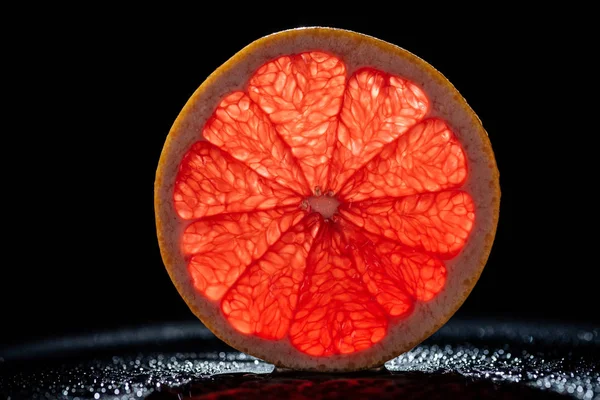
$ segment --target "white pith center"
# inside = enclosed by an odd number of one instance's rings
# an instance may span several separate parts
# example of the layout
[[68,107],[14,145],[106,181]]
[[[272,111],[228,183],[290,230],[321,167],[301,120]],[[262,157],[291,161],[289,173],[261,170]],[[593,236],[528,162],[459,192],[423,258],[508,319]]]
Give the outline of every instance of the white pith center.
[[324,219],[329,219],[338,211],[339,201],[335,197],[326,195],[319,196],[311,196],[307,198],[308,205],[311,211],[320,213]]

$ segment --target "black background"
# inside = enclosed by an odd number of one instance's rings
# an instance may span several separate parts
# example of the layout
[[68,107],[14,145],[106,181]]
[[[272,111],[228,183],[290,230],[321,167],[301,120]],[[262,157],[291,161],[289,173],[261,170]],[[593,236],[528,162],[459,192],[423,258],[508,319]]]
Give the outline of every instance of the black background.
[[129,19],[91,26],[84,19],[67,28],[55,26],[38,37],[35,50],[25,50],[35,63],[28,66],[17,132],[25,132],[26,143],[18,151],[21,160],[11,175],[15,177],[16,205],[7,217],[18,220],[2,268],[3,345],[73,333],[194,318],[174,288],[162,263],[155,233],[153,199],[154,174],[165,137],[186,100],[213,70],[250,42],[272,32],[302,26],[320,25],[351,29],[381,38],[411,51],[437,68],[456,86],[482,120],[492,142],[501,176],[502,199],[498,233],[487,267],[457,317],[478,317],[505,320],[523,319],[599,324],[597,269],[594,196],[589,192],[598,182],[588,177],[597,168],[595,159],[585,155],[598,131],[586,92],[590,79],[586,52],[577,46],[585,36],[564,29],[558,19],[532,25],[530,17],[505,19],[493,24],[491,13],[485,19],[437,21],[422,17],[412,25],[395,15],[319,17],[280,17],[274,20],[211,18],[177,24],[160,19],[133,23]]

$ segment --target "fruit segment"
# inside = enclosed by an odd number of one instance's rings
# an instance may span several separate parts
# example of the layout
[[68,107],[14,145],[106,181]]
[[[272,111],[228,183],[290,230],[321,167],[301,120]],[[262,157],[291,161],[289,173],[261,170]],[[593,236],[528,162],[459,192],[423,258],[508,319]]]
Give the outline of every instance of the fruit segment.
[[369,68],[365,68],[356,72],[348,81],[340,114],[337,135],[337,142],[332,159],[330,188],[336,192],[342,187],[343,183],[361,167],[378,153],[384,146],[397,138],[420,121],[428,111],[429,102],[423,91],[409,81]]
[[195,288],[211,300],[219,300],[252,261],[261,257],[281,236],[302,219],[305,214],[296,207],[289,207],[263,211],[256,211],[248,213],[236,213],[212,216],[190,224],[184,231],[182,239],[182,250],[185,255],[191,256],[188,267]]
[[473,226],[475,216],[473,201],[467,193],[457,190],[409,196],[396,199],[388,198],[364,201],[356,203],[345,203],[339,209],[340,214],[347,220],[372,233],[380,235],[401,243],[411,248],[417,249],[436,254],[444,258],[450,258],[456,255],[463,247]]
[[297,302],[299,289],[304,279],[307,256],[319,227],[321,218],[315,213],[306,217],[275,242],[261,258],[251,265],[225,295],[222,301],[221,309],[232,326],[242,333],[253,334],[266,339],[280,339],[287,334]]
[[381,153],[360,169],[349,179],[339,193],[341,199],[347,201],[357,201],[382,197],[398,197],[427,192],[434,192],[457,187],[463,184],[467,175],[466,158],[461,145],[445,122],[436,118],[424,120],[396,141],[384,147]]
[[335,134],[337,127],[337,118],[341,106],[346,77],[346,66],[336,57],[320,52],[309,52],[301,54],[281,57],[262,66],[250,80],[248,90],[250,98],[256,102],[269,117],[279,134],[291,148],[294,155],[299,161],[311,189],[318,187],[324,190],[327,186],[329,163],[335,143]]
[[370,347],[385,337],[387,326],[387,318],[380,307],[371,297],[361,282],[361,276],[352,261],[351,256],[346,250],[347,245],[333,224],[329,222],[324,224],[308,257],[306,277],[301,290],[299,302],[294,321],[290,327],[289,334],[292,344],[301,351],[314,356],[323,356],[356,352]]
[[338,222],[342,228],[346,239],[352,251],[356,265],[369,292],[373,294],[389,315],[394,316],[401,316],[409,314],[413,308],[415,300],[424,301],[429,301],[443,289],[446,281],[447,270],[442,261],[436,257],[420,252],[408,249],[404,246],[383,237],[369,233],[340,217]]
[[302,200],[296,193],[273,182],[269,182],[248,167],[208,142],[201,141],[194,144],[183,158],[175,184],[174,193],[174,203],[177,214],[184,219],[197,219],[207,216],[224,213],[251,211],[271,208],[288,205],[296,205]]
[[307,195],[311,193],[297,162],[291,153],[289,146],[284,143],[271,124],[268,118],[258,106],[251,101],[249,97],[242,92],[235,92],[225,97],[206,124],[202,134],[206,139],[248,166],[262,176],[289,188],[302,195]]
[[388,315],[395,317],[407,316],[413,310],[414,304],[414,298],[410,296],[405,283],[392,278],[386,268],[389,265],[384,265],[379,253],[377,253],[375,247],[385,240],[378,237],[369,237],[360,229],[348,222],[340,219],[338,222],[342,227],[346,240],[349,245],[349,249],[352,253],[355,264],[363,282],[368,291],[383,308]]

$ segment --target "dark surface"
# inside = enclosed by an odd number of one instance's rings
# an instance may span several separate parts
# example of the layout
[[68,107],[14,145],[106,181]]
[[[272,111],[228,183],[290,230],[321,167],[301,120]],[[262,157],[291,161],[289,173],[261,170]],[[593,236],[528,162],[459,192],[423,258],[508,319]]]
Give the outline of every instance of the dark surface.
[[249,374],[225,374],[216,376],[208,381],[186,385],[184,389],[157,391],[148,396],[148,399],[161,400],[179,400],[181,395],[202,399],[227,399],[250,398],[273,399],[354,399],[362,398],[391,399],[446,399],[450,398],[471,399],[563,399],[568,397],[551,392],[544,392],[525,386],[492,383],[484,380],[465,378],[455,373],[432,373],[406,372],[397,374],[383,371],[341,375],[289,373],[273,373],[268,376]]
[[420,346],[388,363],[382,369],[344,374],[330,374],[277,370],[273,366],[231,349],[223,344],[197,323],[163,325],[58,339],[0,350],[0,395],[13,399],[76,398],[127,399],[145,397],[152,399],[178,399],[194,396],[201,398],[348,398],[366,397],[419,399],[434,398],[544,399],[561,398],[600,399],[600,330],[588,327],[533,324],[502,324],[495,322],[453,320]]

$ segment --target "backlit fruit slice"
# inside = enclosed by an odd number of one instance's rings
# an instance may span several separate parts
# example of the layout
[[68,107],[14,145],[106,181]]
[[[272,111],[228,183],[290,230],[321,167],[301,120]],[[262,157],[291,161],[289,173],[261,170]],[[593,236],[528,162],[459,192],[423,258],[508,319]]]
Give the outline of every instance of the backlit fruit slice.
[[166,140],[157,171],[155,186],[156,223],[161,253],[172,280],[192,311],[219,337],[231,346],[280,366],[299,369],[343,371],[376,367],[418,344],[445,323],[469,295],[487,260],[496,230],[500,197],[497,167],[489,140],[478,118],[453,86],[429,64],[397,46],[353,32],[327,28],[305,28],[276,33],[253,42],[220,67],[201,85],[182,110]]

